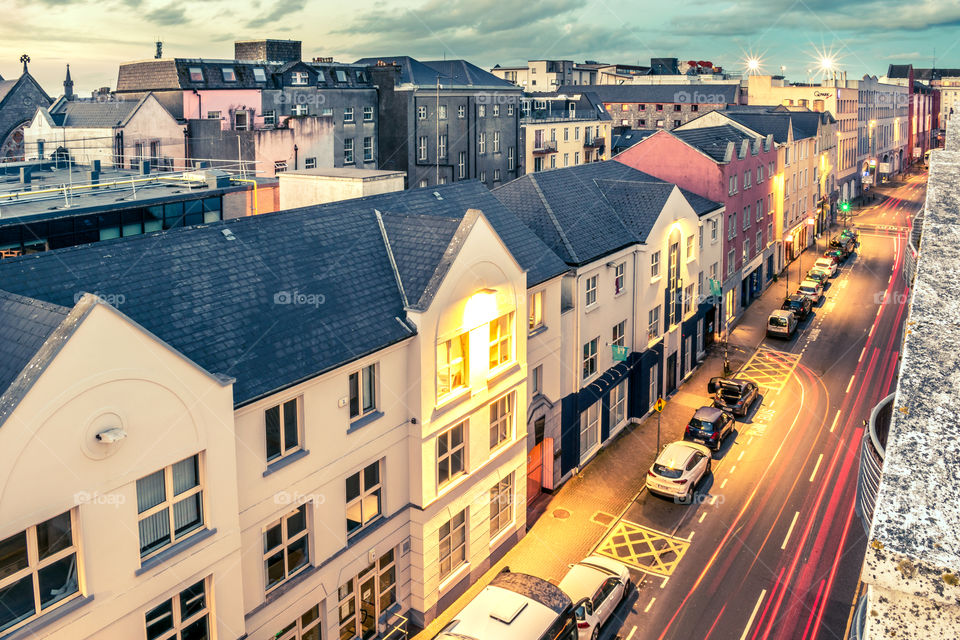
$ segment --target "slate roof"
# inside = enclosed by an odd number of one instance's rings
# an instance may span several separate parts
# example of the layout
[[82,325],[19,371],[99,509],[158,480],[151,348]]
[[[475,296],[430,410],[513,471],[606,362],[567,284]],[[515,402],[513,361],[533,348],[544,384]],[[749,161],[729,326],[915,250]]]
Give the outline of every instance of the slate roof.
[[404,323],[404,303],[376,215],[379,210],[409,302],[433,295],[429,285],[443,265],[440,259],[463,226],[467,208],[481,209],[534,281],[564,272],[568,268],[479,183],[474,181],[370,197],[100,242],[0,261],[0,282],[10,291],[58,305],[72,306],[77,293],[84,291],[123,300],[118,309],[211,373],[234,377],[235,403],[239,406],[334,368],[413,335],[416,330]]
[[381,63],[394,64],[400,67],[400,84],[409,84],[424,88],[435,88],[438,80],[442,88],[495,88],[507,90],[518,91],[518,87],[464,60],[434,61],[422,62],[409,56],[387,56],[383,57],[369,57],[358,60],[353,64],[375,66]]
[[13,88],[16,84],[18,80],[8,80],[4,81],[0,81],[0,102],[2,102],[6,96]]
[[121,126],[137,108],[141,101],[135,100],[122,101],[112,100],[107,102],[93,101],[71,101],[66,104],[63,112],[61,125],[70,127],[103,128]]
[[[529,174],[494,189],[493,194],[508,207],[542,239],[545,244],[570,265],[585,264],[632,244],[645,242],[667,199],[676,186],[615,161],[607,161]],[[698,197],[695,207],[705,211],[709,202],[715,210],[720,205]]]
[[[280,65],[272,63],[214,59],[200,59],[176,58],[172,59],[151,60],[125,63],[120,65],[118,75],[117,92],[193,89],[255,89],[276,88],[276,82],[273,75]],[[224,81],[222,68],[233,68],[237,81]],[[191,80],[190,68],[200,68],[204,80],[198,81]],[[265,69],[265,82],[258,82],[254,76],[254,68]]]
[[[723,111],[726,116],[744,126],[764,136],[772,134],[775,142],[781,144],[787,141],[791,123],[793,123],[794,140],[815,136],[816,132],[815,121],[821,116],[816,112],[798,112],[779,108],[743,106],[736,106]],[[810,130],[811,117],[807,114],[813,114],[814,128]]]
[[611,151],[614,155],[623,151],[653,134],[656,133],[656,129],[628,129],[620,131],[622,133],[614,133],[611,137]]
[[47,339],[66,317],[71,309],[16,295],[0,289],[0,396],[7,389],[29,363]]
[[557,88],[557,92],[589,91],[595,93],[603,103],[675,103],[720,104],[714,100],[721,99],[723,104],[737,104],[739,95],[739,86],[735,84],[715,84],[701,85],[679,84],[624,84],[622,85],[565,85]]
[[912,65],[900,65],[890,64],[888,67],[887,78],[901,78],[905,79],[909,78],[909,73]]
[[752,141],[760,136],[752,136],[732,125],[719,125],[719,126],[673,130],[672,134],[687,144],[699,150],[718,162],[722,162],[725,158],[728,143],[733,142],[735,146],[735,152],[739,152],[743,139]]

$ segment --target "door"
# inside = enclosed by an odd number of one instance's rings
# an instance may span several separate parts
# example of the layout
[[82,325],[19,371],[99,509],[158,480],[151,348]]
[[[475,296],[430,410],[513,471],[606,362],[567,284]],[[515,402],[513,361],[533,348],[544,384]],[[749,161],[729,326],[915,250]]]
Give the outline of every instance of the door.
[[694,336],[687,336],[686,359],[686,367],[685,372],[688,373],[692,371],[693,367],[693,362]]
[[[528,506],[538,497],[542,489],[544,444],[543,442],[539,442],[528,454],[527,461],[527,502]],[[543,420],[543,418],[539,418],[538,422]]]
[[665,389],[665,395],[668,395],[676,389],[677,359],[677,353],[675,352],[668,357],[666,365],[666,374],[664,383]]
[[360,613],[361,629],[360,637],[365,640],[372,638],[377,634],[377,626],[376,595],[375,581],[376,575],[374,571],[369,578],[360,584],[361,611]]

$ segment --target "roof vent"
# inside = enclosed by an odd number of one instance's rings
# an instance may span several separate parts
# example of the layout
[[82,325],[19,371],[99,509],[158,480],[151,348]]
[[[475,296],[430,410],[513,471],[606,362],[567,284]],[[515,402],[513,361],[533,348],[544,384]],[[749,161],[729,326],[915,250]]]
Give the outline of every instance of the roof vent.
[[438,191],[434,191],[433,194],[437,200],[443,200],[443,198]]
[[231,240],[236,240],[236,237],[230,229],[224,229],[222,230],[221,231],[222,235],[228,240],[233,241]]
[[499,603],[490,613],[490,617],[500,621],[508,625],[511,624],[527,605],[525,601],[511,603],[509,602]]

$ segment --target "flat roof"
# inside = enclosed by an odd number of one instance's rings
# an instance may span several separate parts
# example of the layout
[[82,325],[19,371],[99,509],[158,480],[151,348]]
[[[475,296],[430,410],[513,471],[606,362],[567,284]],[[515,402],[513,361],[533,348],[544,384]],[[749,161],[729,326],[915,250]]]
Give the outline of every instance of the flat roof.
[[400,171],[367,169],[342,167],[338,168],[323,168],[305,169],[293,171],[289,171],[278,174],[280,178],[295,176],[304,177],[325,177],[345,179],[372,179],[385,178],[399,176],[406,176],[404,172]]

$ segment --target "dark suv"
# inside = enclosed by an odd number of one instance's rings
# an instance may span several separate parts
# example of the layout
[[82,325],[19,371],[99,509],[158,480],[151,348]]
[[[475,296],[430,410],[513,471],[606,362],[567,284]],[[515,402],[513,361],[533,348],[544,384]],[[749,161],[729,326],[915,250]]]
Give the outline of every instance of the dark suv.
[[708,391],[714,394],[714,407],[742,417],[747,415],[753,403],[759,396],[759,389],[756,383],[748,380],[736,379],[726,379],[717,377],[711,379],[708,385]]
[[685,430],[685,439],[691,439],[702,443],[715,451],[720,449],[726,436],[733,432],[735,425],[735,420],[730,414],[715,407],[704,406],[698,409],[690,420]]
[[785,299],[781,307],[782,310],[786,310],[793,311],[798,320],[802,321],[808,316],[812,309],[812,302],[808,297],[798,294],[793,294]]

